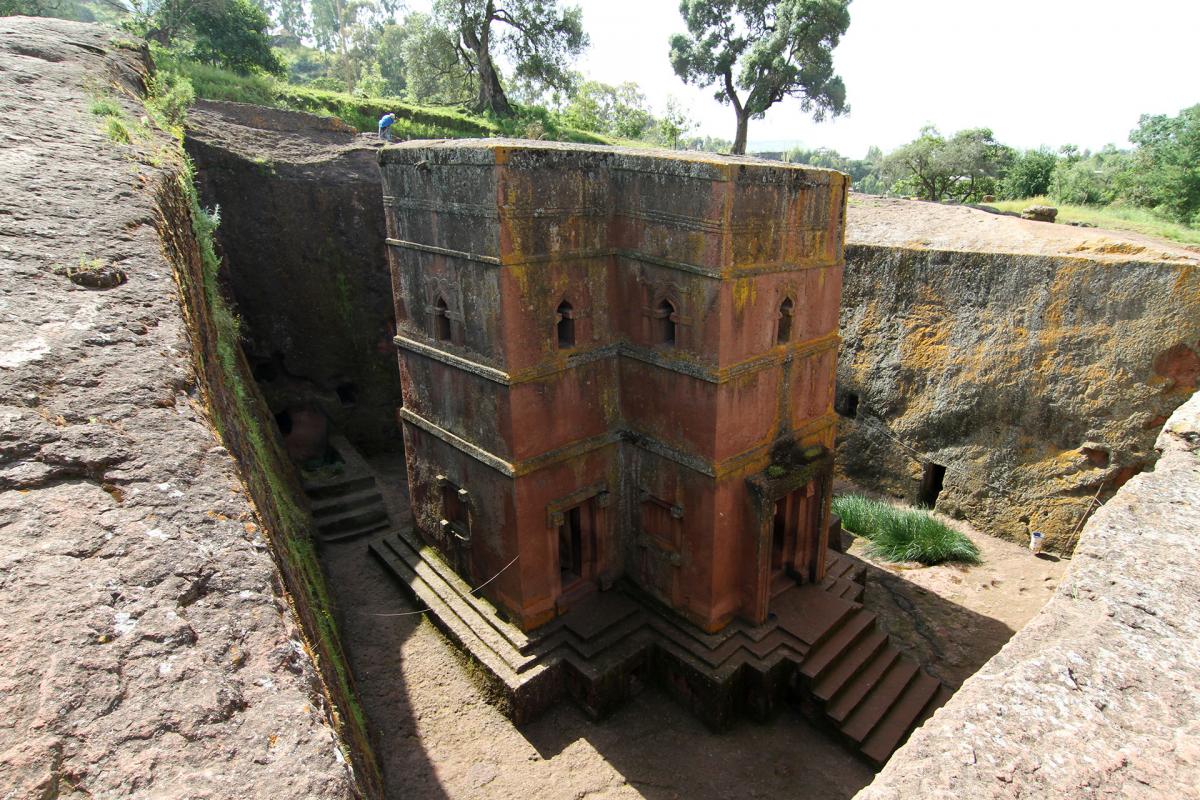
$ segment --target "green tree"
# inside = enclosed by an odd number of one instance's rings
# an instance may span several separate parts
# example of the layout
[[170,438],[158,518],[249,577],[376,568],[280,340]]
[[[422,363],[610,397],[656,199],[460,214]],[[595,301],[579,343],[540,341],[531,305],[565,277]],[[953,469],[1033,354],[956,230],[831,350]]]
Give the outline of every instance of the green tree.
[[1083,205],[1105,205],[1113,202],[1119,197],[1121,178],[1129,173],[1130,156],[1111,145],[1093,154],[1086,151],[1081,153],[1073,147],[1062,149],[1067,155],[1059,161],[1053,173],[1049,191],[1051,199],[1057,203]]
[[718,137],[706,136],[695,136],[689,137],[680,141],[680,147],[685,150],[718,153],[730,153],[732,146],[732,142]]
[[1153,208],[1165,216],[1180,222],[1200,224],[1200,104],[1182,110],[1175,118],[1164,115],[1142,115],[1137,128],[1130,135],[1130,141],[1137,145],[1132,157],[1132,169],[1120,181],[1122,195],[1138,205]]
[[455,42],[460,57],[477,80],[476,111],[489,110],[498,116],[512,116],[514,112],[505,93],[494,59],[495,52],[502,52],[508,57],[517,78],[544,85],[564,87],[572,80],[568,65],[588,45],[588,38],[582,28],[582,15],[577,7],[560,8],[557,0],[435,0],[434,14]]
[[309,0],[309,22],[313,38],[319,49],[336,55],[338,76],[350,92],[354,90],[364,64],[374,60],[374,47],[380,30],[384,23],[392,18],[401,4],[400,0]]
[[256,4],[266,12],[277,30],[286,36],[297,41],[311,35],[311,26],[309,10],[306,6],[306,0],[255,0]]
[[790,163],[804,164],[816,167],[838,170],[848,174],[852,174],[854,162],[836,151],[828,148],[819,148],[812,150],[800,148],[794,148],[785,154],[785,160]]
[[657,120],[657,130],[662,143],[668,145],[674,149],[678,149],[681,136],[695,127],[695,123],[690,117],[680,102],[673,97],[669,97],[666,104],[663,115]]
[[[88,22],[97,21],[97,10],[109,10],[108,5],[102,2],[93,3],[86,0],[0,0],[0,16],[23,16],[50,17]],[[118,12],[125,13],[126,9],[117,5],[116,0],[111,0]],[[99,9],[92,7],[100,5]]]
[[459,52],[457,39],[435,23],[431,16],[413,12],[404,21],[405,36],[401,56],[404,67],[404,81],[406,94],[412,101],[437,104],[457,104],[469,102],[475,90],[474,77],[465,59]]
[[733,106],[737,123],[732,153],[744,154],[749,120],[761,118],[770,107],[788,97],[798,98],[802,110],[820,120],[828,114],[834,116],[847,112],[845,85],[833,70],[832,52],[849,26],[848,0],[681,0],[680,9],[689,33],[673,35],[670,40],[670,61],[680,79],[705,88],[717,84],[716,100]]
[[585,81],[579,85],[563,112],[564,121],[570,126],[629,139],[639,139],[644,137],[654,124],[654,119],[639,88],[636,83],[628,82],[615,86],[595,81]]
[[285,66],[272,49],[267,32],[270,22],[266,14],[250,0],[225,0],[219,3],[195,3],[188,11],[187,22],[192,32],[192,57],[197,60],[245,74],[256,71],[262,71],[281,76],[286,73]]
[[414,14],[409,16],[402,25],[392,24],[385,25],[380,32],[377,43],[376,52],[378,71],[384,82],[384,93],[393,96],[403,96],[407,86],[406,76],[407,64],[405,53],[412,30],[408,24]]
[[265,12],[250,0],[128,0],[129,18],[122,24],[139,35],[196,60],[244,73],[260,71],[281,75],[286,71],[283,63],[272,49],[268,32],[270,21]]
[[869,194],[885,194],[890,187],[883,173],[884,156],[881,149],[877,146],[870,146],[864,158],[859,163],[858,174],[854,175],[853,190]]
[[989,128],[961,130],[948,140],[932,126],[926,126],[917,139],[895,150],[883,160],[883,173],[894,181],[893,191],[904,194],[914,194],[922,199],[938,202],[948,199],[958,202],[976,201],[986,194],[994,194],[998,178],[1003,175],[1013,158],[1013,150],[996,142]]
[[1052,151],[1045,147],[1034,150],[1027,150],[1016,157],[1001,181],[999,194],[1006,199],[1020,199],[1041,196],[1048,194],[1053,175],[1060,158]]

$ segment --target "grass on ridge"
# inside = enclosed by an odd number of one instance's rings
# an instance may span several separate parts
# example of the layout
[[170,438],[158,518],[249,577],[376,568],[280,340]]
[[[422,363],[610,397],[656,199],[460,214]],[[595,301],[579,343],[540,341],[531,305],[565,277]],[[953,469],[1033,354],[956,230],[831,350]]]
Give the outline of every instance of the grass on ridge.
[[600,135],[562,125],[555,114],[539,108],[522,107],[515,118],[498,119],[485,115],[477,115],[456,107],[421,106],[393,97],[365,97],[289,84],[267,75],[245,75],[176,57],[157,49],[154,57],[162,67],[186,77],[199,98],[230,101],[301,111],[339,118],[361,131],[376,131],[378,119],[388,112],[395,112],[398,118],[392,134],[400,139],[493,137],[498,136],[531,137],[599,144],[611,144],[612,140]]
[[1200,229],[1167,220],[1147,209],[1119,205],[1097,206],[1058,204],[1043,196],[1019,200],[1004,200],[985,204],[1002,211],[1019,213],[1031,205],[1048,205],[1058,208],[1057,223],[1077,221],[1090,223],[1100,228],[1131,231],[1191,245],[1200,245]]
[[844,495],[833,499],[833,511],[840,517],[844,528],[868,540],[867,554],[893,563],[914,561],[927,565],[934,565],[946,562],[977,564],[981,561],[978,549],[967,537],[936,519],[927,510],[902,508],[858,495]]

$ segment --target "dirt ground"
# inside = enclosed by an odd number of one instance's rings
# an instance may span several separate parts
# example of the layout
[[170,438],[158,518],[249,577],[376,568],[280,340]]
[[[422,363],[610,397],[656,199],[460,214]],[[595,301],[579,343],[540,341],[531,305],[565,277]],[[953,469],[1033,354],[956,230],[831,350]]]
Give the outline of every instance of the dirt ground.
[[[975,672],[1050,599],[1070,561],[1051,555],[1035,556],[1026,547],[979,532],[966,523],[935,513],[937,518],[970,538],[979,548],[983,563],[973,566],[946,564],[930,567],[914,563],[896,564],[873,560],[866,555],[866,541],[845,533],[846,551],[868,563],[866,607],[875,612],[894,640],[953,688]],[[844,480],[836,482],[835,494],[864,491]]]
[[[515,798],[520,799],[629,798],[706,800],[720,798],[849,798],[874,778],[873,768],[797,714],[785,711],[767,725],[744,721],[729,732],[717,735],[655,688],[648,689],[605,721],[595,722],[566,700],[532,723],[518,729],[487,702],[458,653],[420,613],[366,551],[366,541],[326,546],[322,555],[339,608],[343,633],[364,706],[371,721],[391,798]],[[972,532],[984,551],[985,565],[973,568],[871,569],[867,601],[905,646],[925,658],[937,654],[943,678],[957,683],[981,664],[1046,600],[1065,563],[1041,562],[1016,546]],[[373,459],[388,487],[404,487],[402,460]],[[396,522],[408,521],[403,489],[387,497]]]

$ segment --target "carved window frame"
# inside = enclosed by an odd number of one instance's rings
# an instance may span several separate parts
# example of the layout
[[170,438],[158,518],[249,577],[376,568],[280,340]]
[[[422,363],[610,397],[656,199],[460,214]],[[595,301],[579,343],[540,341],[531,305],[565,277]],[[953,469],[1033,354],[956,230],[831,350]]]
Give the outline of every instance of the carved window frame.
[[[436,277],[426,284],[426,298],[425,309],[427,317],[427,333],[432,341],[460,345],[465,339],[465,319],[462,309],[462,296],[460,287],[444,277]],[[441,338],[438,331],[439,320],[445,318],[449,327],[449,339]],[[439,299],[445,303],[445,309],[439,309],[438,304]]]
[[797,304],[791,292],[783,294],[776,308],[775,327],[775,345],[786,345],[792,343],[796,334],[797,326],[796,327],[797,317],[796,312]]
[[[558,350],[569,350],[578,346],[579,332],[577,321],[580,316],[579,312],[565,295],[555,309],[554,343]],[[568,325],[569,337],[569,342],[564,342],[564,325]]]

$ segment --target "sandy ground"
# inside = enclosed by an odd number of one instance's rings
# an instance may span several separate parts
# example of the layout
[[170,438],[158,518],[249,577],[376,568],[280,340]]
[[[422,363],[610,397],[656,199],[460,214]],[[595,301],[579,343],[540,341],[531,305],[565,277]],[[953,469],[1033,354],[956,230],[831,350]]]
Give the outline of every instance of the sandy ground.
[[[845,533],[846,551],[868,563],[866,606],[875,612],[895,641],[950,686],[957,687],[993,655],[1048,601],[1070,561],[1050,555],[1036,556],[1023,546],[982,533],[963,522],[935,513],[939,519],[970,538],[979,548],[984,563],[974,566],[947,564],[929,567],[914,563],[894,564],[870,559],[866,554],[866,541]],[[863,492],[852,484],[838,480],[834,493]]]
[[[420,615],[388,575],[366,552],[366,541],[327,546],[321,553],[341,615],[340,622],[360,694],[372,724],[391,799],[476,798],[526,800],[588,798],[648,798],[652,800],[716,800],[720,798],[800,798],[818,800],[849,798],[874,778],[874,769],[797,714],[785,711],[767,725],[744,721],[728,733],[712,734],[693,716],[656,689],[648,689],[605,721],[594,722],[567,700],[520,730],[487,703],[455,649]],[[403,463],[398,459],[373,459],[389,486],[403,486]],[[402,491],[387,499],[397,522],[408,519]]]
[[[875,777],[870,766],[795,713],[785,711],[767,725],[744,721],[728,733],[714,734],[658,690],[648,689],[605,721],[594,722],[567,700],[520,730],[487,703],[457,651],[415,609],[385,571],[366,552],[366,541],[327,546],[321,554],[335,595],[348,652],[392,798],[488,798],[530,800],[569,798],[648,798],[652,800],[739,798],[848,799]],[[978,567],[870,568],[867,602],[903,647],[936,666],[939,676],[955,685],[976,669],[1045,602],[1067,562],[1040,561],[1018,546],[967,530],[984,552],[985,564]],[[403,487],[403,461],[396,458],[372,460],[389,487]],[[408,521],[403,489],[387,497],[396,521]]]

